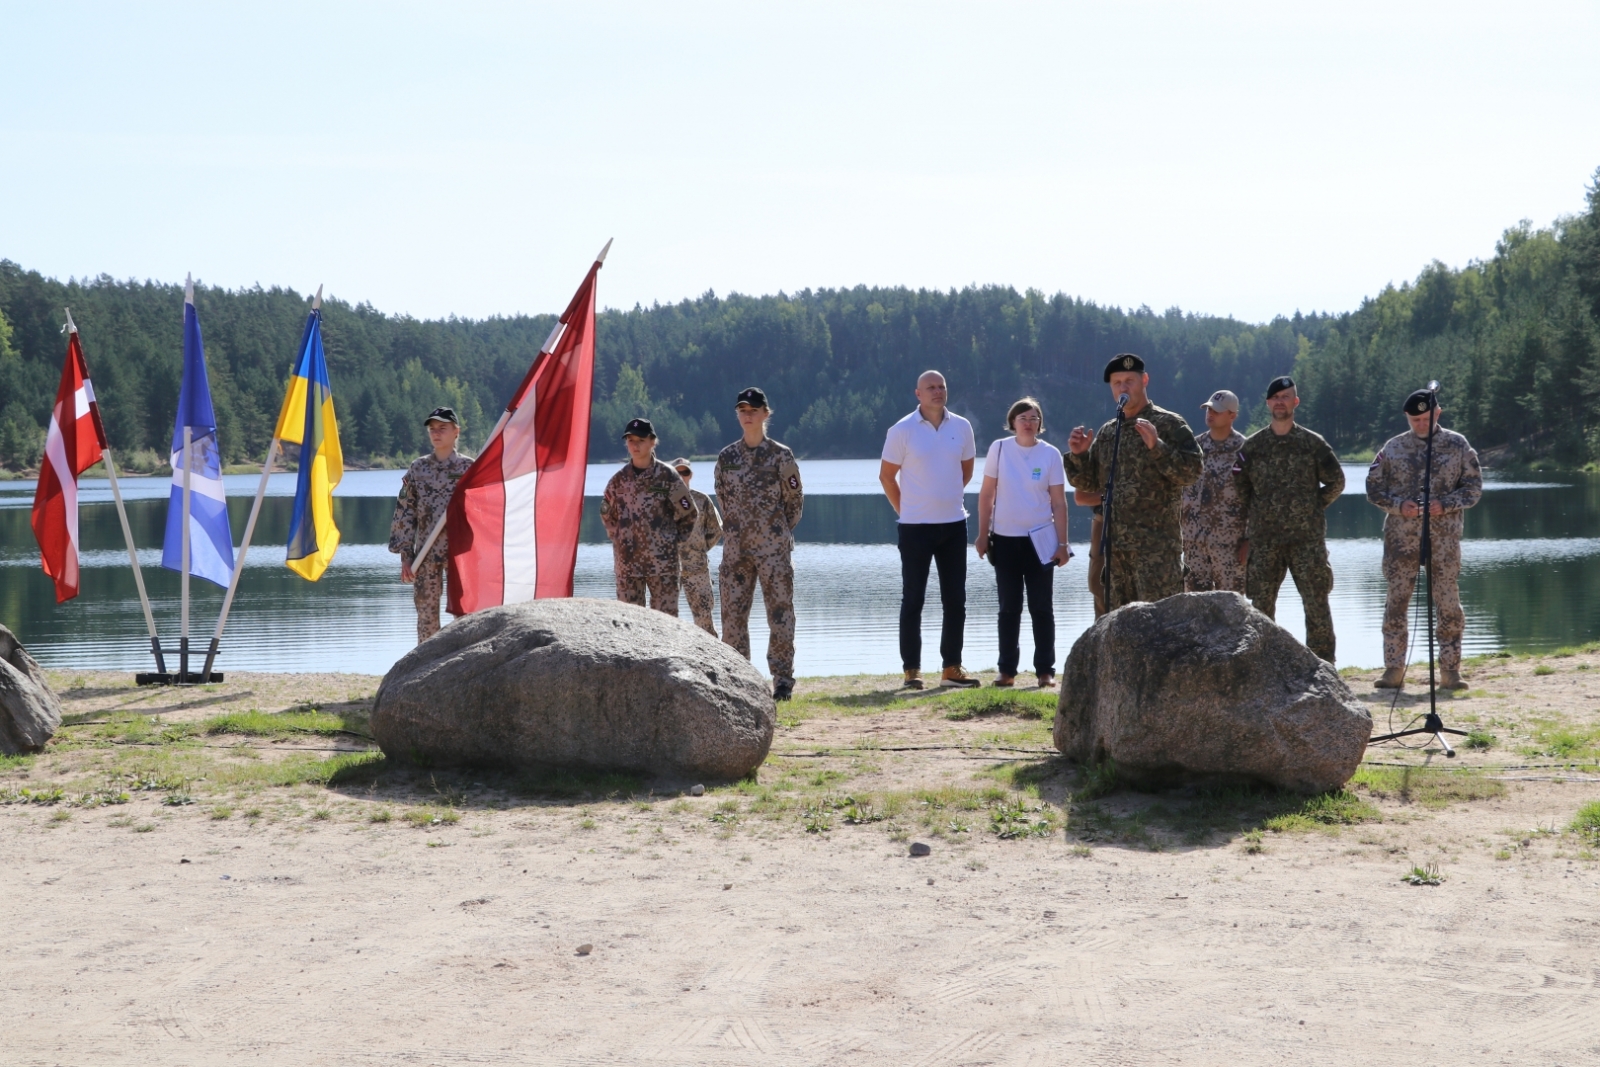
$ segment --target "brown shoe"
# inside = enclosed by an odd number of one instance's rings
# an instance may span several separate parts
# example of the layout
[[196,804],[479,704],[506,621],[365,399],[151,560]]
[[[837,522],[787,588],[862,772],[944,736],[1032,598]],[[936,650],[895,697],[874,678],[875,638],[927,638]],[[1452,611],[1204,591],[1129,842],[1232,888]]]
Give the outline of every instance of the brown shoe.
[[1380,689],[1404,689],[1405,668],[1386,669],[1382,677],[1374,682],[1374,687]]
[[996,687],[1013,687],[1015,684],[1015,676],[1010,676],[998,675],[991,684]]
[[903,688],[915,690],[920,690],[924,688],[924,683],[920,676],[920,670],[906,670],[904,679]]
[[981,681],[967,673],[960,665],[944,668],[939,685],[943,687],[976,687],[981,685]]
[[1468,683],[1461,679],[1459,671],[1441,670],[1439,688],[1446,690],[1459,691],[1469,689]]
[[1056,676],[1052,673],[1047,673],[1037,675],[1037,684],[1039,689],[1055,689],[1057,685],[1056,680]]

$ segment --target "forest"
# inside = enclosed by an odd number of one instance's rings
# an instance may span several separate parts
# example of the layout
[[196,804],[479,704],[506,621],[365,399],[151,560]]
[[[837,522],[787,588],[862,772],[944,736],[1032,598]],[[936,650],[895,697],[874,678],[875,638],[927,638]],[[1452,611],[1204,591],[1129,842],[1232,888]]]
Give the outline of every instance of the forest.
[[[1058,442],[1077,421],[1096,425],[1111,413],[1100,369],[1115,352],[1136,351],[1150,364],[1152,399],[1198,423],[1198,405],[1216,388],[1230,388],[1242,397],[1241,427],[1264,423],[1263,389],[1272,376],[1292,372],[1301,386],[1301,420],[1348,456],[1369,452],[1403,426],[1397,407],[1407,392],[1434,377],[1442,381],[1446,420],[1499,460],[1567,467],[1600,461],[1600,174],[1597,170],[1583,212],[1538,229],[1526,220],[1506,230],[1492,257],[1457,269],[1434,261],[1411,282],[1387,287],[1350,312],[1294,315],[1259,324],[1183,311],[1109,308],[1077,297],[993,285],[943,291],[863,287],[759,296],[707,294],[678,302],[598,314],[591,460],[620,458],[622,424],[640,414],[654,419],[664,455],[712,453],[738,435],[731,398],[747,384],[765,387],[774,408],[770,432],[805,457],[875,457],[887,426],[913,408],[915,376],[930,367],[948,375],[952,408],[973,420],[981,443],[1003,433],[1002,412],[1020,394],[1039,396]],[[0,466],[19,472],[37,467],[64,351],[63,308],[70,307],[81,334],[111,443],[134,469],[158,470],[166,459],[181,376],[182,285],[102,278],[61,282],[0,259]],[[468,449],[480,443],[550,331],[555,315],[426,320],[332,298],[324,302],[324,334],[342,441],[352,463],[379,466],[403,462],[427,449],[420,418],[435,405],[451,405],[462,415]],[[288,288],[217,289],[196,283],[196,295],[224,456],[229,463],[261,462],[311,298]]]

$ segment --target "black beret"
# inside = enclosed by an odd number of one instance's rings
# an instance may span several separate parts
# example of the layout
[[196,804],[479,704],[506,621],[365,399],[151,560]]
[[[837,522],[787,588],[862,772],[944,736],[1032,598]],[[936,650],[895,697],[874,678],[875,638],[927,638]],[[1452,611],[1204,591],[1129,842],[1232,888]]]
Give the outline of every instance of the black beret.
[[1295,384],[1292,378],[1288,376],[1281,376],[1274,379],[1267,388],[1266,397],[1270,398],[1278,393],[1286,390],[1295,388]]
[[1120,372],[1145,372],[1145,364],[1141,357],[1132,353],[1119,353],[1107,363],[1104,373],[1104,381],[1108,383],[1112,374]]
[[643,438],[651,438],[656,436],[651,422],[646,419],[637,418],[628,422],[623,431],[624,436],[635,436]]
[[1426,390],[1417,390],[1408,396],[1403,405],[1404,412],[1408,415],[1422,415],[1433,409],[1434,404],[1433,395]]
[[454,410],[448,407],[437,407],[430,412],[424,422],[440,421],[459,426],[460,424]]
[[750,387],[741,391],[736,398],[736,405],[745,404],[755,408],[766,409],[768,405],[766,395],[760,388]]

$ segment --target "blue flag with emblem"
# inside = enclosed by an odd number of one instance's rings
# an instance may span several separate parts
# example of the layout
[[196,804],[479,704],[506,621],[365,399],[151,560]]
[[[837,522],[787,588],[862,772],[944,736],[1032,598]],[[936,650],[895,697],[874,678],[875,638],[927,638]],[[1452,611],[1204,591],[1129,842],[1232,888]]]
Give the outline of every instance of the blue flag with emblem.
[[177,571],[183,571],[183,500],[186,475],[189,489],[189,573],[226,588],[230,584],[234,555],[222,476],[215,415],[210,395],[202,338],[195,305],[192,279],[186,286],[184,310],[184,367],[171,450],[172,481],[165,531],[162,567]]

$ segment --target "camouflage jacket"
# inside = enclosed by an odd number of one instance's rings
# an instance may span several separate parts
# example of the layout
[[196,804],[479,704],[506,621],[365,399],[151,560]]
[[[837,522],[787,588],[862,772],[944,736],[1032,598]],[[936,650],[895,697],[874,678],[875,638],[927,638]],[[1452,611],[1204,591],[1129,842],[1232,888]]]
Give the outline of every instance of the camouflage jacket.
[[1325,510],[1342,494],[1346,480],[1336,454],[1323,437],[1297,424],[1285,435],[1277,435],[1269,425],[1249,436],[1239,452],[1233,471],[1239,496],[1247,518],[1247,535],[1254,544],[1274,544],[1324,539],[1326,530]]
[[1233,475],[1237,454],[1245,441],[1244,435],[1234,429],[1229,437],[1219,442],[1212,438],[1209,431],[1195,436],[1202,455],[1202,472],[1199,479],[1183,489],[1180,506],[1181,521],[1186,542],[1198,540],[1235,544],[1245,536],[1245,513]]
[[680,558],[695,554],[703,555],[715,547],[722,537],[722,526],[717,507],[707,495],[691,488],[690,493],[698,509],[698,521],[688,537],[679,543]]
[[[1116,539],[1124,542],[1151,539],[1181,543],[1179,504],[1181,491],[1200,477],[1203,459],[1191,429],[1182,417],[1150,402],[1136,415],[1154,424],[1160,437],[1154,448],[1147,448],[1133,426],[1132,417],[1124,424],[1112,504]],[[1093,493],[1103,492],[1110,471],[1116,426],[1115,419],[1106,421],[1083,456],[1064,451],[1066,478],[1074,488]]]
[[786,553],[793,548],[793,530],[802,517],[803,491],[799,469],[791,450],[775,440],[767,439],[752,449],[741,438],[725,447],[718,455],[715,473],[715,491],[722,510],[724,533],[724,557],[780,551]]
[[[400,554],[404,562],[416,568],[416,554],[449,504],[456,483],[474,460],[457,452],[442,461],[430,453],[415,460],[404,475],[393,518],[388,546],[389,551]],[[429,554],[427,564],[443,566],[447,554],[447,535],[442,529]]]
[[[1393,534],[1421,538],[1421,515],[1408,520],[1399,514],[1405,500],[1421,501],[1426,465],[1427,440],[1408,430],[1386,442],[1370,465],[1365,486],[1368,500],[1386,512],[1385,527],[1386,541]],[[1464,510],[1480,502],[1483,483],[1478,457],[1464,436],[1439,426],[1434,437],[1431,495],[1444,508],[1444,514],[1431,520],[1430,531],[1441,537],[1461,537]]]
[[628,462],[609,480],[602,499],[601,520],[613,546],[615,574],[619,577],[647,577],[677,572],[679,544],[691,536],[699,517],[694,498],[675,470],[658,459],[650,467],[641,469]]

